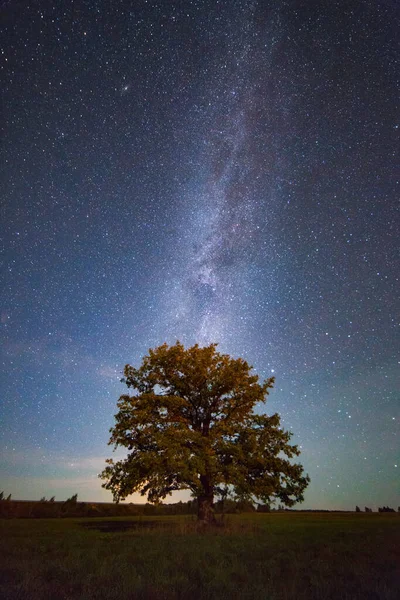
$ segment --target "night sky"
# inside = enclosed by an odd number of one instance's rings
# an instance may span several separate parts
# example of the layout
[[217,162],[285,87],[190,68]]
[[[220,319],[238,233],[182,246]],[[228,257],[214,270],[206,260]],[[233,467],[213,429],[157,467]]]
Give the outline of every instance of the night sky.
[[[399,6],[396,0],[334,1],[231,1],[9,1],[1,6],[1,223],[2,241],[1,322],[0,489],[20,500],[54,496],[60,500],[77,492],[80,500],[112,500],[97,477],[112,451],[107,445],[118,398],[127,388],[119,382],[126,362],[138,366],[149,348],[179,340],[186,345],[219,342],[219,351],[248,360],[262,379],[275,375],[276,385],[262,411],[279,413],[302,450],[300,460],[311,479],[302,508],[350,509],[400,504],[399,291],[398,233],[399,227]],[[189,499],[189,494],[179,493],[173,499]]]

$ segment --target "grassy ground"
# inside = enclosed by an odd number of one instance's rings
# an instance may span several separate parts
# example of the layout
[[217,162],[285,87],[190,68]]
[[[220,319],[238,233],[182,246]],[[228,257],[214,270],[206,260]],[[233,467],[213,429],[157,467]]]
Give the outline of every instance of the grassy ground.
[[26,520],[0,520],[0,597],[5,600],[73,599],[99,600],[199,598],[281,600],[301,599],[396,600],[400,599],[400,514],[275,513],[250,515],[230,516],[226,527],[198,533],[192,517],[146,517],[102,519]]

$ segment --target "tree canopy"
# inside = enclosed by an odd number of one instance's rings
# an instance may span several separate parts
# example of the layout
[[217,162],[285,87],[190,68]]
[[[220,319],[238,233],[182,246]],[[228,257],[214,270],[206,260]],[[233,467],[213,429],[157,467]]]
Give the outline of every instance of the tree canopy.
[[288,459],[300,454],[297,446],[289,444],[291,433],[280,428],[280,416],[254,413],[257,403],[265,402],[275,378],[269,378],[263,384],[245,360],[216,352],[217,344],[201,347],[197,344],[187,349],[178,341],[173,347],[166,344],[150,350],[138,370],[128,364],[125,368],[123,381],[133,392],[120,397],[109,444],[128,449],[126,458],[116,461],[108,459],[106,468],[99,476],[106,481],[102,486],[111,491],[116,502],[135,492],[147,495],[149,502],[158,502],[175,490],[189,489],[198,501],[198,518],[206,522],[213,520],[213,505],[215,497],[224,497],[230,492],[240,499],[268,503],[276,499],[288,507],[303,500],[303,493],[309,482],[300,464],[292,464]]

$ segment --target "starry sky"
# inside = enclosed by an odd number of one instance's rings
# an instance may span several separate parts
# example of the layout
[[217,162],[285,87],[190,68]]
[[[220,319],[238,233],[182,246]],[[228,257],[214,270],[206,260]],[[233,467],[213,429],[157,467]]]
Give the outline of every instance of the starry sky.
[[[303,508],[348,509],[400,504],[400,413],[398,353],[399,100],[398,28],[400,8],[395,0],[336,1],[332,0],[236,0],[34,1],[10,1],[1,4],[1,237],[2,241],[1,302],[0,488],[23,500],[55,495],[59,501],[77,492],[80,500],[112,501],[97,477],[111,451],[107,444],[118,397],[127,390],[120,380],[125,363],[138,366],[149,348],[179,340],[186,345],[219,342],[219,351],[247,359],[262,379],[275,375],[276,385],[262,410],[281,413],[283,427],[291,430],[302,451],[300,460],[311,477]],[[179,493],[171,499],[188,499],[190,494]]]

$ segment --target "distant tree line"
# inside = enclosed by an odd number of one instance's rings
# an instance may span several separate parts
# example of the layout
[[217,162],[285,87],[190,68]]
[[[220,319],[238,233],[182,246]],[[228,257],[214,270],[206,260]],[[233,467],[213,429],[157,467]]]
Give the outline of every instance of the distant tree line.
[[[0,517],[13,518],[50,518],[83,517],[137,516],[196,515],[198,511],[197,499],[193,499],[186,502],[180,501],[176,503],[165,504],[161,502],[157,504],[149,503],[144,504],[122,503],[101,503],[79,502],[77,493],[64,501],[57,501],[53,495],[49,500],[44,496],[38,501],[25,501],[11,500],[11,494],[5,499],[3,491],[0,495]],[[271,504],[255,504],[245,499],[238,499],[226,498],[215,503],[215,513],[220,514],[234,514],[254,512],[263,513],[289,511],[281,504],[275,506]]]
[[[39,501],[25,501],[11,500],[11,494],[6,499],[3,491],[0,495],[0,517],[11,518],[54,518],[77,517],[95,517],[169,515],[180,515],[197,514],[198,508],[196,499],[185,502],[180,502],[169,504],[160,503],[156,504],[101,503],[79,502],[77,493],[64,501],[57,501],[53,495],[48,501],[44,495]],[[218,514],[227,514],[256,511],[255,507],[252,503],[245,500],[236,500],[227,499],[216,503],[215,508]]]
[[[391,512],[392,513],[396,512],[395,509],[391,508],[388,506],[382,506],[384,507],[379,507],[378,510],[379,513],[387,512]],[[372,513],[373,511],[371,508],[365,507],[365,509],[364,509],[366,513]],[[355,511],[356,512],[362,512],[359,506],[356,506]],[[400,513],[400,505],[396,511]]]
[[[0,495],[0,518],[51,518],[84,517],[142,516],[191,515],[196,515],[198,510],[196,498],[185,502],[180,501],[176,503],[166,504],[161,502],[157,504],[109,503],[101,503],[79,502],[77,493],[64,501],[57,501],[53,495],[48,501],[44,495],[39,501],[20,501],[11,499],[11,494],[7,495],[2,491]],[[215,503],[215,513],[220,514],[233,514],[255,512],[259,513],[288,512],[347,512],[345,511],[338,511],[306,509],[289,509],[280,504],[276,506],[272,504],[254,504],[247,500],[226,498]],[[384,506],[378,509],[379,513],[396,512],[392,507]],[[365,507],[364,512],[369,513],[373,512],[371,508]],[[356,506],[356,512],[362,512],[360,507]],[[400,505],[397,510],[400,514]]]
[[4,492],[0,492],[0,517],[13,518],[45,518],[60,517],[81,516],[82,508],[87,503],[79,503],[79,507],[77,501],[78,495],[76,494],[62,502],[56,502],[54,495],[48,501],[44,496],[38,501],[25,501],[11,500],[11,494],[5,498]]

